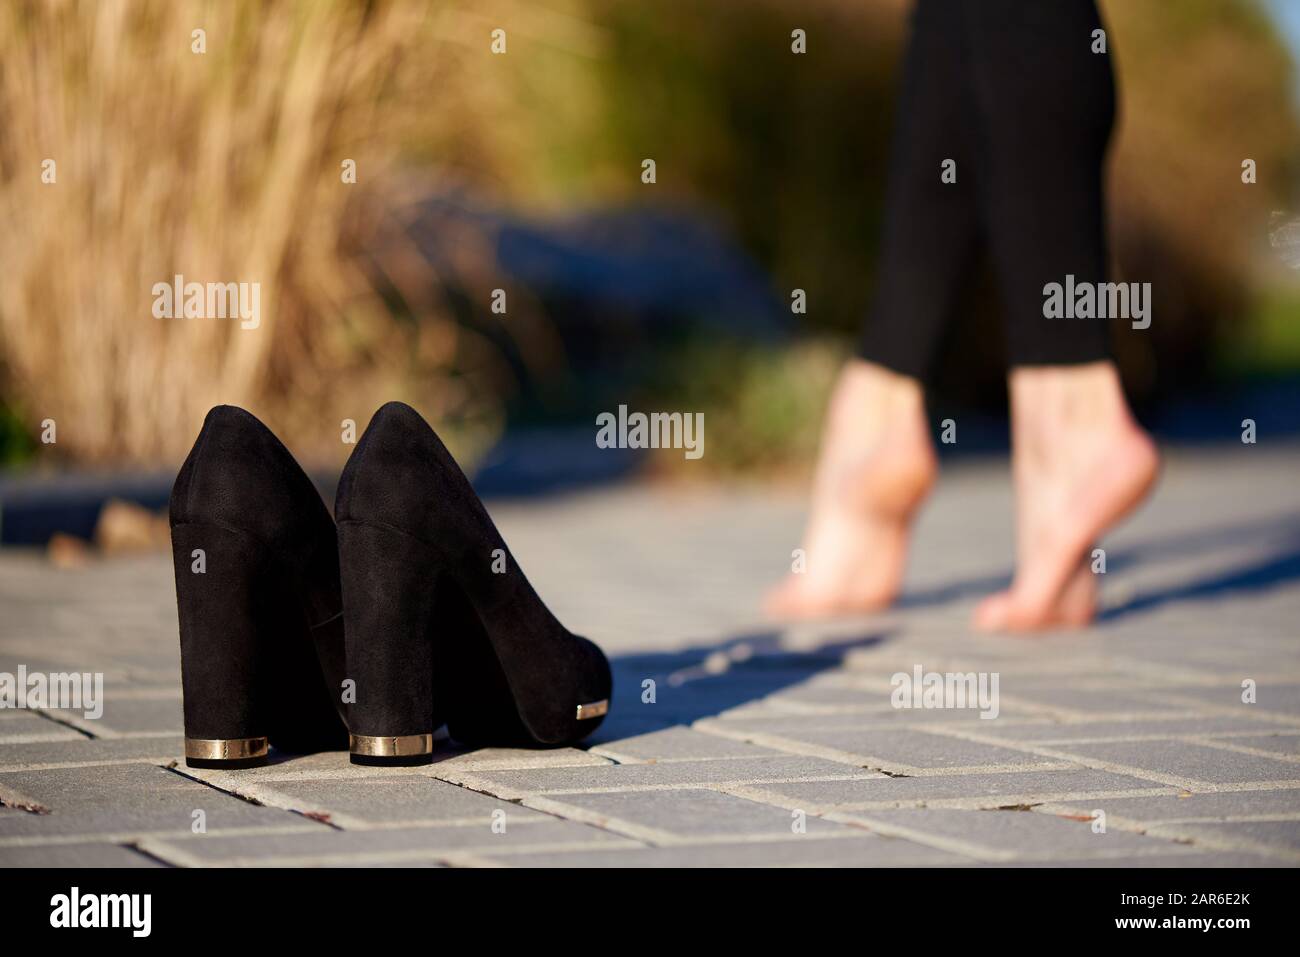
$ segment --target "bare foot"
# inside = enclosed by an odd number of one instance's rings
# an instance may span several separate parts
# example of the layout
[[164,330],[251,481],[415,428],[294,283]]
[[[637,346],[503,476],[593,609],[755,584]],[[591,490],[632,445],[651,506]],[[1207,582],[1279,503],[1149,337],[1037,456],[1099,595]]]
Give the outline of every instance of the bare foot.
[[855,358],[843,369],[830,403],[815,475],[810,515],[803,546],[806,566],[770,591],[764,603],[766,613],[780,618],[801,618],[868,612],[890,605],[901,587],[910,521],[936,478],[937,466],[925,416],[922,387],[915,380]]
[[1087,625],[1095,614],[1097,585],[1090,569],[1090,550],[1101,533],[1127,515],[1146,497],[1156,478],[1160,461],[1153,442],[1131,417],[1113,363],[1103,362],[1077,366],[1019,368],[1010,373],[1013,428],[1013,468],[1017,505],[1017,571],[1010,589],[985,599],[976,609],[973,624],[981,630],[1018,631]]

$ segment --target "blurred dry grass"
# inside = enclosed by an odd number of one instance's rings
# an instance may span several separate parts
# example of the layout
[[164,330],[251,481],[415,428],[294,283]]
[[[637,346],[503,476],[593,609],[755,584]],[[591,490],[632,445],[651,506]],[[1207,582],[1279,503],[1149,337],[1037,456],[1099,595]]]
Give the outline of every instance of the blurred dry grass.
[[[286,435],[293,447],[333,459],[342,454],[338,423],[348,416],[363,424],[381,399],[414,399],[437,415],[491,413],[452,374],[463,345],[454,326],[434,314],[400,325],[374,291],[356,250],[402,202],[395,160],[411,130],[429,127],[438,102],[456,89],[436,89],[444,50],[455,51],[454,39],[440,39],[431,5],[416,3],[101,2],[19,2],[0,7],[0,217],[9,226],[0,236],[0,343],[9,385],[27,419],[58,421],[58,454],[89,462],[175,462],[183,455],[208,407],[221,401],[244,405]],[[151,286],[178,273],[195,282],[261,282],[261,326],[247,331],[227,319],[154,319]],[[341,182],[343,159],[357,161],[357,185]],[[42,161],[57,160],[57,183],[41,183]],[[206,30],[206,53],[192,52],[194,29]]]

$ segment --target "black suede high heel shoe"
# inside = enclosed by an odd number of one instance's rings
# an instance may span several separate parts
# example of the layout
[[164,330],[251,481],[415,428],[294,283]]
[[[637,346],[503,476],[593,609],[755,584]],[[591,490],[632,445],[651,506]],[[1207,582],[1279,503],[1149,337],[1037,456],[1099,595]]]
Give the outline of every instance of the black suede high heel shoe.
[[170,514],[181,644],[186,763],[190,767],[238,768],[265,762],[269,744],[280,750],[301,753],[342,748],[347,740],[340,697],[344,655],[336,531],[328,511],[310,480],[275,436],[251,414],[232,406],[213,407],[172,488]]
[[393,401],[377,411],[341,474],[335,512],[339,530],[348,676],[356,681],[357,699],[350,711],[354,763],[416,763],[430,760],[432,732],[446,720],[451,737],[468,745],[556,746],[575,742],[593,731],[607,711],[612,679],[607,659],[595,644],[564,629],[532,589],[464,474],[428,424],[410,407]]

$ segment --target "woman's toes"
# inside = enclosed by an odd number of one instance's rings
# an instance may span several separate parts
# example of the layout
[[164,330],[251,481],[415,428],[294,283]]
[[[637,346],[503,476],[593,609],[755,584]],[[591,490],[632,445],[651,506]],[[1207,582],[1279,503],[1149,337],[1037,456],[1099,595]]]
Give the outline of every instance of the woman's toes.
[[791,620],[824,617],[870,611],[869,607],[856,604],[835,594],[816,591],[801,578],[790,576],[766,595],[763,605],[763,612],[770,618],[780,620]]
[[799,582],[791,576],[787,578],[767,591],[763,599],[762,608],[765,614],[772,617],[787,617],[794,613],[799,605]]
[[1007,627],[1010,615],[1011,599],[1010,593],[1005,591],[988,596],[979,603],[974,611],[972,618],[972,626],[978,631],[994,631],[1001,630]]
[[1086,564],[1077,568],[1061,591],[1056,596],[1027,596],[1014,588],[986,597],[976,608],[972,617],[972,626],[978,631],[1023,632],[1059,628],[1075,628],[1087,626],[1094,619],[1097,600],[1097,588],[1095,578]]

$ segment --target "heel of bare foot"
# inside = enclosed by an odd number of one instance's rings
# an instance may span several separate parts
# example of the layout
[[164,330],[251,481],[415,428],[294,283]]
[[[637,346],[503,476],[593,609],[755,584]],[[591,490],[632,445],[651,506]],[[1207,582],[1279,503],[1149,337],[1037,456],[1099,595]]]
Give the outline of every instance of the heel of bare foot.
[[871,612],[890,605],[901,587],[911,521],[935,481],[938,465],[930,439],[920,386],[913,380],[859,360],[846,367],[835,390],[828,413],[815,478],[810,515],[802,546],[803,566],[770,591],[764,602],[765,613],[776,618],[808,618]]
[[1025,601],[1018,601],[1010,590],[989,596],[979,603],[973,615],[973,625],[976,630],[988,632],[1026,632],[1083,628],[1091,624],[1096,616],[1098,587],[1095,576],[1087,562],[1080,564],[1059,594],[1052,601],[1035,605]]
[[979,630],[1019,631],[1087,625],[1095,616],[1097,588],[1084,557],[1104,532],[1132,512],[1147,497],[1159,473],[1159,454],[1153,442],[1128,413],[1113,366],[1107,363],[1064,369],[1017,371],[1012,380],[1017,508],[1017,571],[1011,587],[979,604],[971,622]]

